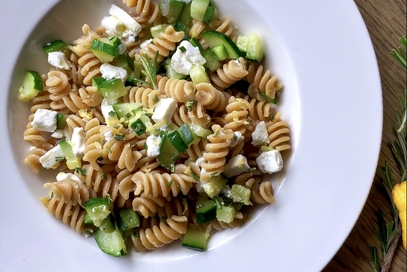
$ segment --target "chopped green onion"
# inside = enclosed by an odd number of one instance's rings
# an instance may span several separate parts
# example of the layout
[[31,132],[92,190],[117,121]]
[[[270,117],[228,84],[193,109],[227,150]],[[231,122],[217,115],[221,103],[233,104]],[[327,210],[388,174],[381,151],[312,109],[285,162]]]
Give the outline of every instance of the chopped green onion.
[[195,106],[197,105],[197,101],[194,99],[187,101],[185,104],[187,108],[188,111],[192,111]]
[[184,53],[186,52],[186,48],[184,46],[182,46],[180,47],[179,48],[182,53]]
[[119,141],[124,141],[125,137],[123,134],[115,134],[113,138],[114,140]]

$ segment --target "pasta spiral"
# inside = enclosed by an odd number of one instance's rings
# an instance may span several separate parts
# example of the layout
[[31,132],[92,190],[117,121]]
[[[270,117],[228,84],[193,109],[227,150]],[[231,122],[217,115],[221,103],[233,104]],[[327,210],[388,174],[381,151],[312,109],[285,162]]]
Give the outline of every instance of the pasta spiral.
[[75,181],[71,179],[65,179],[67,180],[58,181],[50,183],[50,182],[44,184],[44,188],[49,189],[49,193],[54,197],[59,200],[72,203],[72,205],[79,205],[83,206],[83,205],[87,200],[96,196],[96,193],[88,188],[88,187],[80,182]]
[[123,0],[123,4],[124,2],[128,7],[133,8],[134,8],[134,12],[138,15],[135,19],[138,23],[142,24],[152,24],[153,22],[157,22],[161,16],[161,14],[158,3],[154,2],[152,2],[149,0]]
[[54,215],[57,219],[61,219],[64,223],[70,225],[71,228],[76,230],[77,233],[82,233],[84,226],[84,221],[85,209],[77,205],[73,205],[72,202],[67,202],[63,199],[58,200],[56,197],[41,197],[40,200],[45,207],[47,208],[50,213]]
[[157,77],[157,87],[160,92],[166,95],[166,97],[172,97],[176,102],[180,103],[184,103],[195,98],[195,87],[193,83],[189,81],[173,78],[161,77]]
[[274,117],[273,121],[270,121],[266,123],[267,130],[268,134],[268,138],[270,142],[268,146],[275,149],[279,151],[287,150],[291,148],[288,124],[286,121],[281,120],[281,112],[277,112]]
[[224,90],[229,87],[234,83],[246,77],[248,73],[245,67],[245,61],[242,57],[237,60],[231,60],[226,63],[220,68],[218,68],[215,72],[211,72],[209,76],[213,84],[216,88],[220,90]]
[[132,87],[129,91],[128,95],[129,99],[129,102],[136,103],[140,103],[142,104],[144,108],[152,109],[158,102],[161,97],[162,97],[160,91],[158,90],[154,90],[150,88],[142,87]]
[[180,192],[184,195],[186,195],[196,181],[190,176],[184,174],[168,173],[149,173],[137,172],[132,176],[132,180],[136,185],[135,195],[152,195],[154,198],[160,195],[165,197],[172,196],[176,197]]
[[265,93],[271,98],[275,98],[275,93],[283,88],[282,84],[278,82],[277,77],[271,75],[271,71],[269,70],[264,71],[264,66],[254,62],[249,62],[247,70],[248,72],[247,77],[247,81],[252,84],[252,87],[256,88]]
[[275,199],[273,194],[273,190],[271,182],[267,181],[263,181],[263,182],[256,181],[252,186],[251,191],[251,200],[255,203],[259,204],[263,204],[274,203]]
[[165,220],[165,222],[161,221],[149,228],[139,230],[138,236],[136,238],[133,234],[132,240],[136,250],[139,251],[154,250],[167,244],[179,239],[182,235],[186,233],[188,224],[188,219],[184,216],[173,215]]
[[223,168],[226,161],[226,157],[228,153],[228,148],[232,139],[234,134],[232,130],[228,129],[227,130],[222,128],[218,125],[213,125],[211,129],[215,132],[207,137],[209,143],[205,147],[205,152],[203,155],[204,161],[201,165],[205,173],[201,173],[201,181],[206,182],[210,180],[211,174],[215,173],[219,174],[223,172]]
[[140,55],[143,56],[147,54],[150,59],[154,59],[156,52],[158,53],[157,61],[162,62],[164,58],[168,56],[171,51],[175,50],[176,44],[182,40],[184,36],[184,32],[180,31],[179,32],[175,31],[174,27],[170,25],[166,28],[164,32],[160,33],[158,37],[154,38],[152,42],[147,45],[145,49],[144,48],[140,50]]
[[232,96],[229,100],[228,104],[226,107],[226,111],[227,113],[225,117],[225,121],[228,123],[223,127],[226,129],[230,129],[234,132],[239,132],[243,135],[246,131],[246,125],[248,124],[246,120],[249,113],[248,114],[249,107],[249,103],[245,100]]
[[47,76],[47,80],[45,82],[46,88],[50,94],[49,97],[52,101],[49,106],[54,110],[57,110],[63,112],[69,112],[69,110],[64,102],[64,98],[69,95],[71,91],[69,82],[68,81],[68,77],[63,72],[59,71],[50,71]]

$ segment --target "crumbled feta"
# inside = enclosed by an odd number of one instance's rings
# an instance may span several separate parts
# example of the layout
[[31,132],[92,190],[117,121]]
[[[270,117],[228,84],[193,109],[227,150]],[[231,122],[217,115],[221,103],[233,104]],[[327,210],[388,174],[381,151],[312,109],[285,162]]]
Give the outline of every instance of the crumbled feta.
[[40,157],[39,161],[45,169],[54,169],[58,166],[60,161],[64,158],[64,154],[58,143],[54,148],[51,149],[42,156]]
[[65,53],[58,51],[54,51],[56,52],[52,52],[48,53],[48,63],[56,67],[61,69],[70,70],[70,66],[65,54]]
[[109,130],[108,131],[104,133],[104,137],[106,141],[109,141],[114,139],[114,135],[112,130],[111,129]]
[[70,138],[71,136],[68,126],[64,126],[66,127],[63,129],[56,129],[51,135],[51,137],[59,139],[66,137],[64,138]]
[[250,170],[250,166],[248,164],[247,158],[240,154],[238,155],[233,157],[225,164],[223,173],[226,177],[230,177],[234,176],[239,175]]
[[106,63],[101,65],[100,70],[101,73],[103,78],[107,80],[109,80],[114,78],[118,78],[122,80],[124,82],[126,81],[128,74],[126,70],[124,68],[115,66]]
[[154,40],[152,39],[148,39],[144,41],[140,44],[139,48],[145,50],[147,48],[148,44],[149,44]]
[[268,134],[266,125],[264,121],[261,121],[256,127],[252,134],[252,145],[255,146],[259,146],[268,144],[270,141],[268,138]]
[[155,157],[159,155],[160,153],[160,145],[161,141],[160,137],[157,137],[153,135],[151,135],[146,139],[147,151],[147,156],[150,157]]
[[72,150],[75,156],[80,158],[84,155],[85,147],[85,133],[83,128],[81,127],[75,127],[73,131],[71,141],[70,141],[72,148]]
[[283,160],[281,155],[279,151],[275,150],[270,150],[272,151],[263,152],[256,160],[259,170],[263,173],[270,173],[268,174],[274,173],[280,171],[283,167]]
[[77,175],[70,173],[59,172],[56,177],[56,180],[57,182],[70,180],[75,181],[79,183],[81,182],[80,178]]
[[112,116],[111,117],[110,112],[114,111],[113,107],[112,105],[117,102],[115,101],[111,103],[108,100],[104,99],[103,99],[101,104],[101,108],[102,114],[104,117],[105,121],[108,126],[114,126],[117,122],[118,121],[116,116]]
[[108,35],[112,35],[117,36],[121,39],[126,42],[134,42],[137,36],[142,29],[141,25],[132,17],[125,11],[112,3],[111,9],[110,7],[109,14],[112,16],[107,16],[101,21],[101,25],[105,28]]
[[153,113],[152,118],[156,124],[162,123],[165,125],[169,125],[171,122],[172,117],[175,110],[177,106],[177,102],[172,98],[166,98],[162,99],[159,99],[161,100],[157,103]]
[[233,133],[235,134],[234,135],[230,144],[231,147],[233,147],[239,143],[239,142],[244,140],[244,136],[238,131]]
[[34,117],[32,123],[33,128],[43,131],[49,132],[53,132],[56,130],[57,126],[57,112],[52,110],[44,109],[39,109],[35,112]]
[[[204,65],[207,61],[202,56],[198,48],[193,46],[190,42],[185,40],[181,42],[176,51],[171,58],[171,67],[177,72],[184,75],[189,75],[193,65],[198,64]],[[181,48],[185,48],[182,51]]]

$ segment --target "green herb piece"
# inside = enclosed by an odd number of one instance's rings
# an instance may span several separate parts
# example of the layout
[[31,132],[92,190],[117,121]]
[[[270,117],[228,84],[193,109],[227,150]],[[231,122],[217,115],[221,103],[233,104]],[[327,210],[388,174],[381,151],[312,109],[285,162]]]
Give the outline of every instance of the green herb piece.
[[87,171],[85,170],[87,169],[77,167],[76,169],[75,167],[75,173],[79,173],[83,176],[86,176]]
[[190,100],[185,103],[185,105],[188,111],[192,111],[195,106],[197,105],[197,101],[194,99]]
[[124,141],[125,137],[123,134],[115,134],[113,138],[114,140],[119,141]]

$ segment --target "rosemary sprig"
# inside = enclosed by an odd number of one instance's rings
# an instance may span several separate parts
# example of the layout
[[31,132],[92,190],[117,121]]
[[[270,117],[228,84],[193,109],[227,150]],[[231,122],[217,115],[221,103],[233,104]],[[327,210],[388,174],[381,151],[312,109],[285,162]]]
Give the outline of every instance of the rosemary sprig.
[[140,60],[143,67],[141,73],[145,76],[146,80],[138,79],[134,79],[134,81],[144,84],[154,89],[157,89],[157,72],[159,67],[158,64],[158,52],[157,50],[152,61],[146,53],[144,56],[140,55]]
[[399,38],[399,42],[403,47],[404,45],[404,50],[400,47],[397,49],[392,49],[390,53],[394,56],[394,58],[405,68],[403,69],[407,69],[406,60],[406,53],[403,51],[406,49],[407,45],[407,40],[406,35],[403,36]]
[[[393,220],[387,223],[384,218],[381,210],[377,211],[377,217],[379,230],[375,233],[379,237],[381,254],[380,257],[376,247],[371,247],[370,249],[373,260],[373,264],[372,266],[375,272],[383,271],[381,272],[389,271],[395,251],[401,237],[401,225],[399,219],[398,212],[392,197],[392,190],[397,182],[393,178],[392,172],[388,161],[385,161],[385,165],[382,167],[378,167],[377,172],[381,180],[391,204],[392,219]],[[406,146],[407,126],[406,122],[407,108],[407,92],[405,89],[404,94],[404,99],[399,96],[398,98],[400,103],[401,113],[397,110],[395,110],[397,126],[392,126],[392,129],[397,139],[388,144],[395,162],[399,171],[400,177],[400,182],[406,180],[406,176],[407,150]],[[400,43],[404,46],[404,50],[400,47],[391,51],[391,55],[406,69],[406,54],[404,51],[406,48],[406,36],[404,36],[399,39]]]

